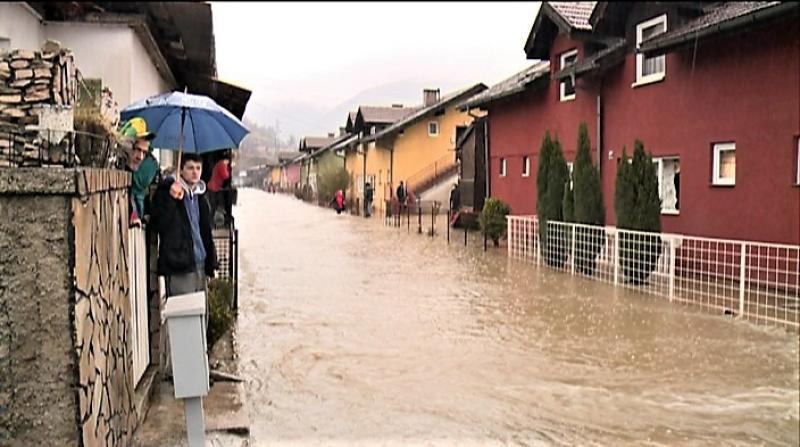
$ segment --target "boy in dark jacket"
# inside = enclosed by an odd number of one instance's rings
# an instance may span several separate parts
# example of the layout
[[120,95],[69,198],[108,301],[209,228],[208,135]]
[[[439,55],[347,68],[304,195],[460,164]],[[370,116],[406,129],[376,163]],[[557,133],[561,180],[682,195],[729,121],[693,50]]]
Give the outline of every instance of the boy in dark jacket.
[[154,195],[151,219],[151,226],[159,235],[158,273],[165,276],[168,297],[205,290],[207,277],[213,277],[218,264],[211,232],[211,219],[210,208],[205,197],[206,185],[200,178],[202,170],[202,160],[195,154],[184,154],[177,180],[169,177],[161,184]]

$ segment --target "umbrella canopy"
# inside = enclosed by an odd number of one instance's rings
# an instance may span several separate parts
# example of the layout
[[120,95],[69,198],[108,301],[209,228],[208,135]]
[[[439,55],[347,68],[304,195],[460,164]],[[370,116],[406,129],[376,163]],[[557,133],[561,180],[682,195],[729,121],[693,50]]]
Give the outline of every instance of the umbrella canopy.
[[[181,150],[188,153],[203,153],[226,149],[237,149],[241,140],[250,132],[234,115],[207,96],[176,92],[157,95],[137,102],[121,110],[121,117],[124,121],[137,116],[146,120],[148,130],[155,132],[156,136],[151,143],[153,147],[162,149]],[[181,144],[181,134],[184,138]]]

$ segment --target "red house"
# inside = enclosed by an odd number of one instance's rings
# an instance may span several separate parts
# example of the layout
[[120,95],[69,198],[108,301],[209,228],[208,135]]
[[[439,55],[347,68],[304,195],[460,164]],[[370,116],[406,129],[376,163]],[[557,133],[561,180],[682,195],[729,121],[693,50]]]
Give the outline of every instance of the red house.
[[469,100],[465,106],[488,110],[490,195],[508,201],[514,214],[535,214],[537,154],[545,129],[558,136],[568,163],[574,159],[579,122],[588,123],[594,159],[601,169],[608,224],[614,225],[613,197],[617,163],[625,146],[631,154],[635,140],[640,138],[658,166],[663,231],[702,236],[799,244],[800,238],[800,7],[797,3],[767,2],[711,3],[684,2],[543,2],[524,48],[529,59],[545,60]]

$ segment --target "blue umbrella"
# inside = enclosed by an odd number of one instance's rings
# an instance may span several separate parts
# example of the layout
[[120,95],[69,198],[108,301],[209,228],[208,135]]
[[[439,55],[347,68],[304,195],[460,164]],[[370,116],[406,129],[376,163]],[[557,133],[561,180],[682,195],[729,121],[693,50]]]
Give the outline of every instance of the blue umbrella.
[[226,149],[237,149],[241,140],[250,132],[239,119],[208,97],[180,92],[170,92],[143,99],[121,110],[121,119],[126,120],[138,116],[145,120],[148,129],[157,135],[151,143],[154,148],[169,149],[198,154]]

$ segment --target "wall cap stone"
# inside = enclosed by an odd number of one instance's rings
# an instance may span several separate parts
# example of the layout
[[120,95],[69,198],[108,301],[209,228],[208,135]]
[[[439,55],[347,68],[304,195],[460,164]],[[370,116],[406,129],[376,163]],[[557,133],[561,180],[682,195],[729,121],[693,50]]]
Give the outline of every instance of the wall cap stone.
[[83,196],[99,192],[124,189],[128,188],[131,182],[131,174],[126,171],[111,169],[89,168],[46,168],[25,167],[21,168],[0,168],[0,195],[74,195]]

